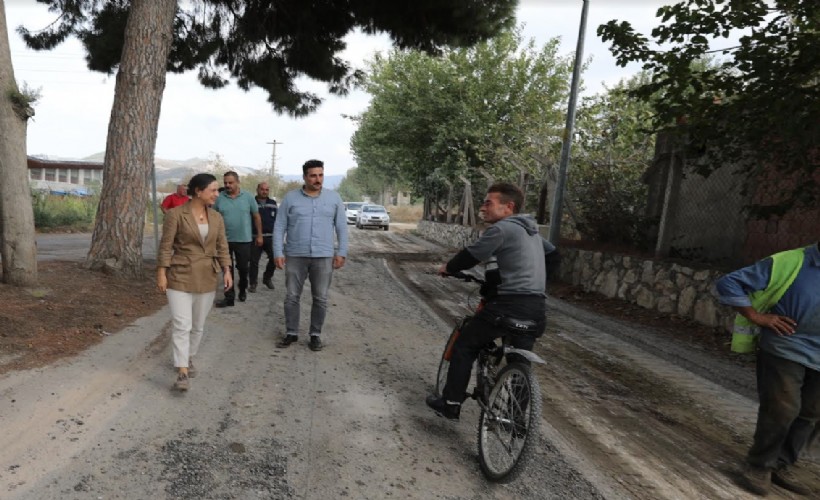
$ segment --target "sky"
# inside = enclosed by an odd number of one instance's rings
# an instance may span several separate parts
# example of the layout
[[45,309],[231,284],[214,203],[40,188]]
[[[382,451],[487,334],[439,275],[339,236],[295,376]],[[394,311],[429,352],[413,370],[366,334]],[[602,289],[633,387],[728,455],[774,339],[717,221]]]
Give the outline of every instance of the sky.
[[[307,159],[316,158],[325,161],[325,175],[343,175],[356,165],[349,144],[356,125],[346,117],[359,114],[367,109],[369,98],[363,91],[354,91],[345,97],[329,96],[323,84],[304,79],[298,85],[327,97],[320,109],[307,117],[297,119],[275,113],[267,102],[265,93],[257,89],[246,93],[233,84],[220,90],[205,89],[196,80],[195,71],[180,75],[168,74],[162,105],[155,157],[172,160],[219,156],[230,165],[257,169],[270,167],[275,142],[275,166],[278,174],[301,175],[301,166]],[[42,29],[55,19],[46,7],[31,0],[5,0],[12,60],[17,81],[41,92],[41,98],[35,106],[36,116],[28,123],[27,154],[70,159],[79,159],[104,151],[109,117],[114,95],[115,77],[86,70],[82,45],[72,38],[52,51],[39,52],[28,49],[14,30],[22,24],[31,30]],[[639,71],[639,66],[618,67],[608,49],[595,35],[598,26],[612,19],[628,21],[641,33],[648,34],[656,23],[655,12],[660,5],[675,2],[658,0],[590,0],[583,57],[591,63],[582,76],[586,94],[593,94]],[[561,41],[560,55],[573,54],[576,48],[583,2],[579,0],[521,0],[516,16],[526,38],[532,38],[539,47],[557,36]],[[341,56],[360,69],[377,52],[386,53],[391,48],[387,37],[352,34],[346,39],[347,49]]]

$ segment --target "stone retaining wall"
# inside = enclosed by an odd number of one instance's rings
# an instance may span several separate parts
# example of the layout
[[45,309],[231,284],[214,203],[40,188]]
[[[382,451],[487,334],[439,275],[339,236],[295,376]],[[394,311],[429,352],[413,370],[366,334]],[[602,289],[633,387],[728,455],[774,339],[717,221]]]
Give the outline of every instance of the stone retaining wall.
[[[611,298],[619,298],[659,312],[691,318],[707,326],[723,326],[728,328],[735,314],[730,308],[720,305],[712,294],[714,281],[723,273],[709,269],[700,269],[662,261],[565,247],[560,249],[562,257],[560,280],[580,286],[587,291],[597,292]],[[455,248],[461,248],[478,237],[478,231],[473,228],[421,220],[416,228],[420,235],[432,241]]]

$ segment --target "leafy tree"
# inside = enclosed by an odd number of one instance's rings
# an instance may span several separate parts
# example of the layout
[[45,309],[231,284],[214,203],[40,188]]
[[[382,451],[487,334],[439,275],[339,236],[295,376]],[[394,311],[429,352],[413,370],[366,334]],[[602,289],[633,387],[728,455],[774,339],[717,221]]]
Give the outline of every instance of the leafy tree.
[[645,242],[647,222],[644,216],[647,199],[647,188],[640,178],[650,165],[654,154],[654,135],[648,133],[654,112],[652,103],[630,97],[629,92],[651,81],[649,75],[643,72],[596,95],[583,99],[577,115],[572,166],[568,180],[569,193],[578,212],[578,230],[587,236],[602,242],[637,243]]
[[4,1],[0,0],[0,132],[0,193],[0,256],[2,260],[2,279],[4,283],[20,286],[31,286],[37,282],[37,270],[34,217],[29,188],[26,149],[27,119],[33,115],[31,105],[36,95],[17,86],[13,70],[6,22]]
[[344,95],[360,74],[337,54],[345,48],[344,36],[358,28],[369,34],[387,32],[396,46],[438,52],[446,45],[471,45],[512,24],[516,0],[423,0],[416,2],[385,2],[381,0],[325,0],[314,4],[287,0],[193,0],[185,3],[174,0],[39,0],[60,16],[56,23],[40,33],[33,33],[24,28],[18,29],[30,47],[49,50],[70,36],[78,36],[86,50],[89,69],[118,74],[104,165],[105,181],[87,265],[131,276],[143,275],[141,249],[148,176],[151,169],[166,71],[180,72],[197,69],[200,82],[210,88],[224,87],[232,77],[244,91],[256,86],[268,92],[268,101],[275,111],[301,117],[315,110],[322,101],[316,94],[297,89],[296,80],[302,76],[327,83],[330,93]]
[[[655,129],[677,128],[690,142],[695,153],[702,155],[696,169],[704,176],[727,162],[744,166],[747,180],[757,179],[762,169],[776,168],[782,177],[796,181],[777,206],[757,207],[759,213],[785,211],[794,206],[813,206],[820,198],[820,188],[816,175],[820,118],[820,3],[815,0],[686,0],[673,5],[661,7],[656,14],[662,23],[651,32],[652,41],[634,31],[629,23],[612,21],[598,28],[598,34],[612,45],[611,50],[621,66],[637,60],[654,75],[652,80],[633,91],[637,97],[662,96],[656,102]],[[728,37],[737,30],[742,30],[738,46],[714,49],[708,40]],[[724,58],[717,67],[695,68],[690,63],[716,51]]]
[[467,179],[480,191],[490,179],[517,179],[522,172],[537,174],[540,167],[528,152],[542,149],[542,137],[555,136],[562,123],[561,105],[567,95],[571,61],[557,56],[557,40],[553,40],[537,51],[533,42],[524,43],[518,31],[508,31],[471,48],[445,51],[442,57],[434,58],[416,51],[394,51],[386,58],[377,57],[371,62],[365,87],[372,97],[369,109],[356,119],[359,126],[350,143],[359,166],[358,175],[408,184],[415,194],[432,196]]

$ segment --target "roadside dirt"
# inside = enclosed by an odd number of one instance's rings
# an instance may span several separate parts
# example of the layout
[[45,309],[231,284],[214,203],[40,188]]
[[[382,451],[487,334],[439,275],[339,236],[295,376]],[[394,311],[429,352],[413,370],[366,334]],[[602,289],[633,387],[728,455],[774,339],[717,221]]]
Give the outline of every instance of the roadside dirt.
[[[165,298],[156,292],[153,280],[135,281],[122,279],[86,270],[77,262],[51,261],[38,263],[38,286],[24,289],[0,283],[0,374],[8,371],[41,367],[61,358],[73,356],[98,343],[111,334],[119,331],[139,318],[153,314],[167,303]],[[155,268],[148,266],[145,271],[148,276],[153,276]]]

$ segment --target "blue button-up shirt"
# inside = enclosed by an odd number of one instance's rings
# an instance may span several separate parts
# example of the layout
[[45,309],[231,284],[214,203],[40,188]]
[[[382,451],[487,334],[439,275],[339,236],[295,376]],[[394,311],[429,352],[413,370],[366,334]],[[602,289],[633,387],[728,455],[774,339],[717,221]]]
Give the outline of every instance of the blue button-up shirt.
[[[295,257],[331,257],[335,255],[347,257],[348,241],[347,225],[344,206],[341,197],[334,191],[323,188],[316,197],[308,196],[302,189],[293,190],[287,193],[279,206],[273,232],[273,243],[274,257],[290,256]],[[339,248],[334,250],[334,232]]]
[[[815,370],[820,370],[820,251],[816,244],[806,249],[803,264],[795,280],[787,291],[768,313],[790,317],[797,323],[794,334],[787,336],[780,336],[771,330],[763,328],[761,332],[760,345],[761,349],[772,354],[801,364]],[[725,275],[715,283],[720,303],[732,306],[752,306],[749,293],[767,288],[771,276],[772,258],[766,258],[752,265]]]

